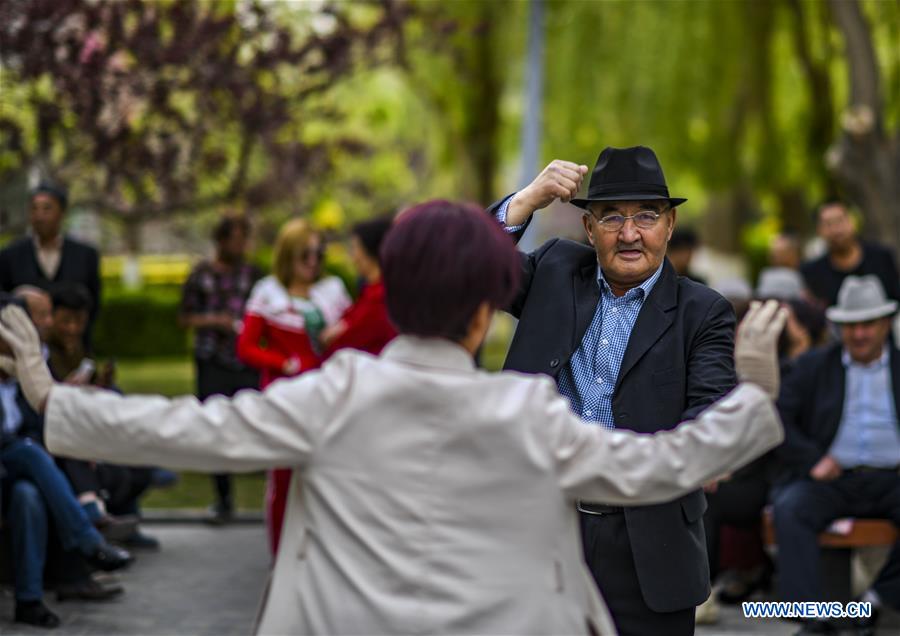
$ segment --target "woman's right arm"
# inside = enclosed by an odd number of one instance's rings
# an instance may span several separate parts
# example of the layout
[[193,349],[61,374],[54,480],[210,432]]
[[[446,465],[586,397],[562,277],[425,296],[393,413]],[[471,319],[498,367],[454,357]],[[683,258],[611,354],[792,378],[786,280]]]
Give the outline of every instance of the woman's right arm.
[[260,343],[266,329],[265,319],[258,315],[247,312],[243,319],[243,326],[236,343],[236,352],[239,359],[246,364],[259,370],[273,370],[279,373],[283,371],[285,364],[289,357],[275,350],[261,347]]

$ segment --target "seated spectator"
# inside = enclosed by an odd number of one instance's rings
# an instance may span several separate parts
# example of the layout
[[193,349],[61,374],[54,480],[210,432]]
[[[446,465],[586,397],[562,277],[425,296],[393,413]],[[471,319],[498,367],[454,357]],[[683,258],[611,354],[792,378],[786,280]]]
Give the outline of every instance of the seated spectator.
[[769,266],[777,268],[786,268],[794,270],[798,270],[802,260],[802,253],[800,241],[796,234],[788,232],[784,232],[775,236],[771,241],[769,247]]
[[[717,600],[729,603],[739,603],[759,589],[769,588],[773,568],[762,543],[760,521],[762,511],[768,500],[773,477],[774,457],[770,452],[727,478],[706,487],[708,507],[704,517],[711,577],[715,584],[711,598],[698,609],[697,623],[714,623],[717,617]],[[783,304],[789,309],[788,317],[779,341],[778,352],[782,375],[787,375],[797,358],[811,349],[824,343],[827,332],[824,314],[814,306],[796,298]],[[796,290],[793,279],[789,277],[779,280],[779,275],[767,279],[761,278],[759,291],[768,292],[776,299],[784,292]],[[720,569],[720,553],[723,561],[730,560],[732,569],[723,563]],[[786,285],[779,287],[781,280],[787,281]],[[722,542],[723,536],[731,541]]]
[[[840,326],[841,341],[801,356],[783,384],[778,403],[785,428],[785,443],[775,452],[781,463],[781,473],[772,494],[778,555],[780,597],[787,601],[815,601],[823,599],[818,536],[833,520],[843,517],[887,518],[900,526],[900,426],[896,412],[900,401],[900,351],[888,344],[891,319],[897,309],[897,301],[889,300],[877,276],[848,276],[842,285],[836,305],[828,309],[827,318]],[[860,599],[873,603],[873,617],[858,620],[863,633],[873,633],[881,604],[900,609],[900,547],[898,543],[871,588]],[[834,633],[834,627],[825,621],[810,621],[799,633]]]
[[35,325],[42,342],[47,343],[53,324],[53,310],[52,299],[49,293],[42,289],[31,285],[22,285],[12,290],[12,296],[25,302],[30,317]]
[[727,278],[716,283],[712,288],[729,301],[733,308],[738,319],[745,315],[750,306],[750,303],[753,297],[753,290],[748,281],[743,278],[736,277],[734,278]]
[[354,304],[346,310],[337,323],[323,330],[320,339],[326,348],[326,357],[340,348],[354,348],[377,355],[387,343],[397,335],[389,319],[385,302],[385,293],[379,257],[381,244],[392,224],[392,218],[378,218],[358,223],[353,227],[351,237],[351,256],[357,271],[364,283],[360,295]]
[[819,258],[804,263],[800,269],[809,290],[824,308],[833,305],[837,302],[839,289],[847,276],[877,275],[888,297],[900,301],[900,280],[895,259],[891,251],[875,243],[862,241],[859,237],[852,217],[846,205],[842,201],[832,200],[822,204],[815,213],[818,234],[826,242],[827,252]]
[[768,267],[762,269],[759,276],[755,296],[760,299],[774,299],[784,301],[803,299],[806,295],[804,282],[800,273],[795,270],[783,267]]
[[46,290],[62,282],[77,283],[85,288],[91,299],[91,309],[87,327],[84,333],[84,345],[90,347],[90,336],[100,303],[99,254],[95,248],[64,235],[63,222],[68,200],[67,190],[61,185],[43,181],[32,191],[30,199],[30,235],[13,242],[0,251],[0,291],[10,292],[21,285],[30,285]]
[[705,278],[691,271],[690,266],[695,252],[700,246],[700,240],[696,231],[689,227],[676,227],[670,238],[666,254],[679,276],[684,276],[702,284],[708,284]]
[[[117,466],[110,464],[98,464],[61,457],[56,460],[71,483],[88,516],[107,538],[133,548],[158,549],[159,545],[156,539],[142,533],[138,527],[137,500],[151,484],[152,469]],[[114,388],[114,367],[107,365],[101,370],[96,370],[83,345],[83,334],[87,326],[91,303],[90,297],[81,286],[66,283],[54,290],[52,297],[52,324],[47,343],[49,352],[48,365],[55,378],[70,384],[99,386],[105,388]],[[101,493],[107,493],[105,500]]]
[[824,313],[819,307],[804,300],[795,299],[789,301],[785,304],[789,310],[788,317],[782,337],[779,343],[779,356],[783,372],[788,372],[798,358],[811,349],[819,347],[827,343],[830,335]]
[[43,604],[43,575],[47,550],[48,517],[46,506],[37,487],[28,479],[18,479],[9,486],[7,498],[8,506],[3,515],[10,532],[13,563],[15,602],[14,621],[46,628],[56,628],[60,622],[59,617]]
[[[93,566],[106,571],[116,570],[129,564],[133,559],[128,552],[107,543],[89,521],[65,477],[45,450],[33,440],[21,434],[22,410],[29,408],[20,395],[11,397],[16,391],[15,382],[7,379],[0,389],[0,459],[5,471],[4,482],[10,484],[10,500],[6,518],[11,527],[15,569],[16,621],[43,627],[56,627],[59,618],[43,604],[43,576],[47,545],[47,516],[51,517],[64,551],[78,551]],[[98,595],[106,590],[92,589]]]

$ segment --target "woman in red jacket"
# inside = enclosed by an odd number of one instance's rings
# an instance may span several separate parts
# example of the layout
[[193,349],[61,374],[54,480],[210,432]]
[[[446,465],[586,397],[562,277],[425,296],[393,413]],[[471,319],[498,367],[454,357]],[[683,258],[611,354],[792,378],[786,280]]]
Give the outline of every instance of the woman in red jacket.
[[322,341],[326,348],[326,358],[340,348],[353,348],[377,355],[387,343],[396,336],[396,332],[388,317],[385,301],[385,292],[382,280],[379,255],[381,243],[393,223],[388,216],[358,223],[353,227],[351,235],[351,256],[358,272],[364,281],[359,298],[352,306],[347,309],[336,324],[325,329],[322,334]]
[[[260,389],[279,378],[294,375],[319,367],[323,353],[318,341],[322,330],[338,320],[351,301],[341,280],[336,277],[321,278],[321,266],[324,253],[324,243],[321,236],[304,219],[294,219],[282,227],[276,240],[273,259],[273,274],[262,279],[254,286],[246,306],[242,330],[237,341],[237,354],[242,361],[261,372]],[[286,499],[292,470],[286,468],[271,471],[267,484],[266,507],[270,544],[274,556],[277,552]]]

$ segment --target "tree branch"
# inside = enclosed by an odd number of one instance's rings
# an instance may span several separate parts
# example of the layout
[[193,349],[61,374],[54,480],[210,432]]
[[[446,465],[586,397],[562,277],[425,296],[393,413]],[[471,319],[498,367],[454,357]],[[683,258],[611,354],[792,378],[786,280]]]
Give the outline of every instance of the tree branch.
[[831,11],[837,25],[843,36],[848,66],[851,91],[849,106],[851,110],[867,109],[871,116],[871,124],[874,129],[880,129],[882,121],[882,103],[880,94],[879,71],[869,27],[863,14],[858,0],[828,0]]

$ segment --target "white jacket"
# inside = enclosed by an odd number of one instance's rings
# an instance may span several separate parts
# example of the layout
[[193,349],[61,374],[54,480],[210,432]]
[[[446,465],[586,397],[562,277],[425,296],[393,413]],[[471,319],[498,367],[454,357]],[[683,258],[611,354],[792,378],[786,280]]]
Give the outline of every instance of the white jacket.
[[477,371],[467,351],[448,341],[403,336],[391,343],[379,359],[359,352],[341,352],[319,370],[276,382],[263,392],[241,391],[233,400],[128,396],[57,385],[51,392],[46,413],[46,441],[51,452],[71,457],[219,472],[247,471],[279,466],[295,466],[281,543],[257,630],[262,634],[366,634],[429,633],[506,634],[585,634],[588,620],[599,634],[613,634],[615,629],[583,562],[574,499],[618,505],[650,504],[670,500],[750,461],[781,441],[783,429],[771,402],[758,387],[743,384],[692,422],[653,437],[586,424],[571,413],[549,377]]

